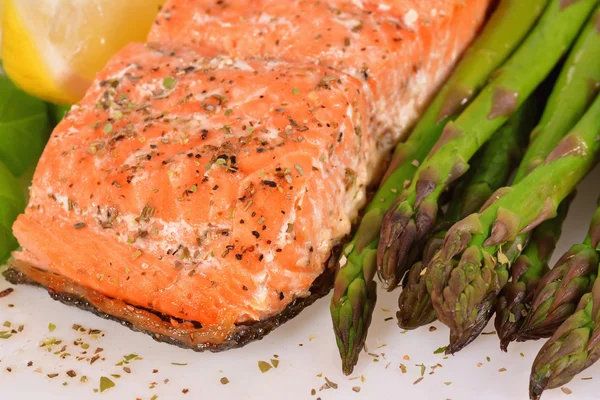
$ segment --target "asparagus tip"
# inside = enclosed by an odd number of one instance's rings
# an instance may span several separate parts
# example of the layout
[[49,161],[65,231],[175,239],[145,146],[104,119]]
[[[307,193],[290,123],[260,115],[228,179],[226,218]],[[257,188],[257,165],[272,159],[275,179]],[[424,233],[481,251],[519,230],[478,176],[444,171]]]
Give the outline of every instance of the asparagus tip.
[[344,375],[348,376],[351,375],[354,369],[355,365],[349,357],[342,357],[342,368]]
[[512,341],[513,340],[509,337],[502,337],[500,340],[500,347],[502,351],[506,352],[508,351],[508,347]]
[[546,386],[547,378],[545,378],[536,374],[532,374],[530,380],[529,395],[531,400],[540,400],[541,396],[544,391]]

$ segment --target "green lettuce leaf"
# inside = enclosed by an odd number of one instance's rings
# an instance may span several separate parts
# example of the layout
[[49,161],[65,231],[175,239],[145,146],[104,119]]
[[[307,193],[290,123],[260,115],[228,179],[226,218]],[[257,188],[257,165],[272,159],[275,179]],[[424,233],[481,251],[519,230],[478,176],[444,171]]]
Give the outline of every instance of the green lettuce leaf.
[[46,143],[51,128],[48,113],[48,107],[46,103],[27,94],[18,88],[4,75],[0,75],[0,133],[0,159],[14,176],[20,176],[28,169],[36,164]]
[[6,261],[11,251],[15,249],[18,245],[16,240],[12,234],[12,224],[20,212],[24,209],[26,204],[23,190],[20,183],[12,174],[4,164],[0,161],[0,265]]

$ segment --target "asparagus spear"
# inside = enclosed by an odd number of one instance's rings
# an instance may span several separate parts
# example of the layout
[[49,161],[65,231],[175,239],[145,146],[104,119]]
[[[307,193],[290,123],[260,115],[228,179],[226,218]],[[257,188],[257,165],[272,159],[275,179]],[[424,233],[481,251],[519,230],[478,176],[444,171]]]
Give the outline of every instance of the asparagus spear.
[[530,379],[530,398],[534,400],[539,399],[545,389],[552,389],[566,384],[576,375],[596,362],[600,357],[600,280],[596,280],[591,291],[582,298],[575,314],[571,315],[557,330],[541,349],[533,364]]
[[548,101],[540,122],[533,132],[530,145],[515,176],[515,180],[519,181],[526,175],[543,162],[547,156],[568,131],[581,117],[597,93],[600,83],[600,35],[598,29],[597,22],[600,17],[600,12],[597,8],[578,38],[562,68]]
[[562,256],[553,269],[542,277],[534,294],[529,312],[517,335],[517,340],[522,341],[550,337],[555,331],[574,311],[581,297],[589,290],[597,275],[599,259],[596,249],[600,240],[600,206],[594,214],[587,236],[583,243],[572,246],[570,250]]
[[[600,99],[598,96],[585,114],[573,129],[559,144],[547,158],[545,162],[534,170],[519,183],[509,188],[500,189],[492,198],[493,202],[478,214],[473,214],[453,226],[446,236],[443,248],[433,259],[427,273],[427,284],[438,318],[451,328],[451,337],[447,352],[452,353],[460,350],[478,336],[491,314],[496,295],[507,282],[510,259],[502,247],[508,243],[523,236],[544,221],[555,216],[557,207],[573,190],[575,186],[587,173],[593,165],[600,146],[597,138],[600,133]],[[452,259],[457,256],[461,257],[456,268]]]
[[518,330],[525,320],[526,315],[533,296],[534,291],[542,274],[548,271],[548,262],[554,250],[561,233],[562,225],[566,216],[570,201],[567,199],[561,203],[558,209],[558,214],[555,218],[543,222],[539,227],[534,230],[531,238],[523,253],[519,256],[510,270],[511,276],[511,282],[507,283],[498,297],[496,307],[495,329],[500,339],[501,350],[506,351],[511,341],[515,340]]
[[474,158],[472,170],[457,184],[454,190],[454,198],[448,210],[440,220],[436,228],[437,232],[426,243],[422,259],[413,265],[406,276],[402,291],[399,296],[397,317],[399,326],[404,329],[413,329],[433,322],[436,318],[424,277],[427,266],[429,262],[442,246],[446,229],[464,217],[478,211],[494,192],[508,181],[509,176],[520,158],[524,140],[535,122],[536,104],[531,99],[515,114],[511,118]]
[[[519,181],[542,162],[568,130],[581,117],[590,101],[597,92],[595,85],[590,86],[590,82],[600,82],[600,68],[597,61],[600,57],[600,37],[595,26],[600,14],[597,10],[593,15],[576,42],[560,73],[540,122],[532,134],[532,141],[515,176],[515,181]],[[519,258],[511,269],[512,281],[503,289],[503,293],[498,299],[495,326],[501,341],[501,348],[506,351],[508,344],[517,337],[517,332],[523,323],[535,289],[540,278],[547,270],[547,264],[560,234],[561,225],[565,215],[567,206],[561,206],[563,212],[559,209],[559,218],[543,223],[535,233],[524,254]]]
[[379,232],[384,212],[389,208],[404,183],[412,178],[418,163],[422,162],[437,141],[446,123],[457,116],[487,82],[489,77],[509,56],[527,34],[550,0],[504,0],[499,5],[482,32],[459,63],[455,70],[426,111],[406,142],[398,144],[392,161],[382,185],[367,208],[356,234],[343,253],[344,264],[337,274],[334,292],[330,308],[337,342],[342,360],[344,374],[350,374],[357,361],[359,352],[363,346],[376,299],[376,290],[373,278],[376,268],[376,249],[379,242]]
[[377,261],[380,278],[390,287],[395,285],[407,268],[408,255],[414,244],[423,239],[431,230],[435,223],[440,195],[451,182],[466,172],[470,158],[506,121],[509,116],[522,104],[550,72],[573,42],[588,16],[596,4],[596,0],[581,0],[566,6],[562,0],[551,0],[539,21],[523,43],[498,72],[495,78],[454,122],[450,122],[444,129],[442,135],[428,156],[418,169],[409,187],[402,192],[393,206],[386,212],[381,230]]
[[[426,285],[424,277],[428,263],[425,255],[422,260],[415,263],[406,275],[402,290],[398,300],[399,309],[396,314],[399,327],[403,329],[411,330],[431,323],[437,319]],[[443,244],[443,236],[445,232],[442,231],[432,236],[425,246],[424,254],[436,254],[441,248]]]

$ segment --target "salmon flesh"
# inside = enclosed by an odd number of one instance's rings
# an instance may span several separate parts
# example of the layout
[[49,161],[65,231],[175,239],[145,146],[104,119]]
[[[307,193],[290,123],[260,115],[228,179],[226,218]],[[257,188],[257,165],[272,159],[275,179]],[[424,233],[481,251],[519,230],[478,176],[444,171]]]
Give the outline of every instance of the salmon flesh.
[[55,129],[35,172],[29,205],[13,226],[20,245],[5,276],[12,281],[45,286],[56,299],[76,304],[165,341],[198,350],[223,350],[257,340],[331,289],[335,249],[350,232],[392,146],[401,139],[483,23],[491,0],[303,1],[262,0],[258,1],[171,0],[162,8],[146,44],[132,43],[113,56],[86,93]]

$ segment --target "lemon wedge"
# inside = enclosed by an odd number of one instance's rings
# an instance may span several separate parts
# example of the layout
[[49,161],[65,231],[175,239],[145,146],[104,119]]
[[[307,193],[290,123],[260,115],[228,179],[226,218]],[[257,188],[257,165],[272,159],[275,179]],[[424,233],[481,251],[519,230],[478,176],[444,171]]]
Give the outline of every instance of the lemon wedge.
[[3,68],[12,80],[24,90],[47,101],[63,104],[71,104],[81,99],[96,73],[103,67],[110,57],[126,44],[135,41],[144,41],[147,34],[164,0],[4,0],[4,9],[2,43]]

